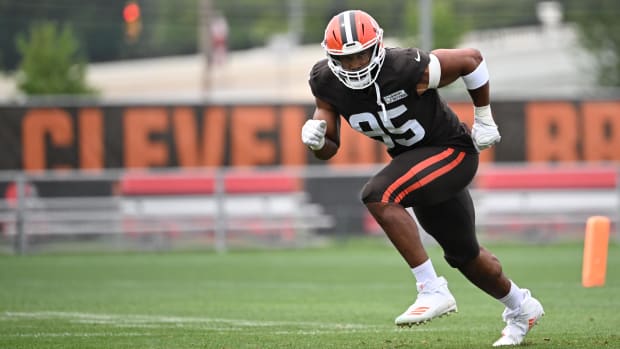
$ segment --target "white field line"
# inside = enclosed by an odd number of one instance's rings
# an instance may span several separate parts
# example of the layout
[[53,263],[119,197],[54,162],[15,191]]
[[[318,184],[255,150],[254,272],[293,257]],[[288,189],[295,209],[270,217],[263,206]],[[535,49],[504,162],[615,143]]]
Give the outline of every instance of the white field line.
[[152,334],[148,333],[122,332],[112,332],[90,333],[85,333],[57,332],[39,332],[37,333],[31,333],[9,334],[3,334],[4,337],[31,338],[58,337],[131,337],[148,336],[152,336]]
[[[392,331],[399,331],[399,329],[386,324],[381,326],[350,323],[333,323],[298,321],[264,321],[241,319],[230,319],[206,317],[195,317],[152,315],[97,314],[91,313],[46,311],[30,312],[14,312],[8,311],[0,314],[0,321],[7,321],[23,319],[48,320],[63,320],[74,323],[105,325],[124,328],[175,328],[193,328],[218,332],[247,331],[253,329],[285,335],[289,334],[310,335],[325,333],[379,332]],[[28,336],[71,336],[72,333],[61,333],[33,334]],[[433,331],[428,328],[417,328],[416,331]],[[124,335],[137,335],[137,333],[128,332]],[[73,334],[80,337],[85,334]],[[105,336],[105,334],[93,334],[93,336],[98,335]]]

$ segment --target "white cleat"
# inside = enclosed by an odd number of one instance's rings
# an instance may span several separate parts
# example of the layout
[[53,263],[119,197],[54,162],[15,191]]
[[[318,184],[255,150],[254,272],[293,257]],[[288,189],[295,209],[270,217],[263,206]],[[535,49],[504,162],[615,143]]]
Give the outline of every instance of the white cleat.
[[418,294],[415,302],[402,314],[395,319],[395,324],[399,326],[409,326],[422,324],[435,318],[443,316],[457,311],[456,301],[450,292],[447,286],[447,281],[443,276],[423,284],[418,282],[417,286]]
[[510,346],[519,345],[523,343],[525,337],[530,330],[539,320],[544,314],[544,310],[540,302],[531,296],[530,291],[524,288],[525,293],[525,297],[519,308],[515,310],[505,309],[502,315],[503,319],[507,324],[505,328],[502,331],[502,335],[498,340],[493,343],[493,347],[504,346]]

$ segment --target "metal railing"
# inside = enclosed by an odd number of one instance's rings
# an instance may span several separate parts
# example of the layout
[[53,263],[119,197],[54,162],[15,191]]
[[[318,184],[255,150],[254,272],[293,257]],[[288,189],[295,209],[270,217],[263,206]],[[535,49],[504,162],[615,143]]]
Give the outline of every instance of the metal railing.
[[[319,204],[311,202],[308,194],[301,189],[286,189],[252,188],[246,192],[229,192],[226,187],[226,177],[238,172],[231,170],[184,171],[183,173],[214,180],[213,191],[206,193],[175,193],[174,188],[170,188],[170,194],[124,193],[118,190],[119,184],[129,171],[107,171],[95,173],[75,172],[52,172],[32,174],[17,172],[0,174],[0,182],[4,182],[7,193],[12,191],[5,200],[0,201],[0,212],[1,236],[12,244],[15,253],[27,253],[35,240],[43,241],[61,237],[77,239],[87,237],[91,242],[93,238],[117,235],[135,239],[155,236],[173,240],[183,236],[200,236],[218,251],[226,251],[232,236],[262,238],[271,242],[299,243],[300,239],[309,238],[319,229],[330,229],[333,225],[333,218],[325,212]],[[49,188],[62,184],[69,189],[60,194],[49,193]],[[182,172],[176,171],[149,172],[150,177],[164,176]],[[83,187],[75,183],[96,183],[97,188],[84,191]],[[263,174],[282,173],[280,169],[259,171]]]
[[[261,244],[271,246],[303,246],[323,238],[380,233],[380,227],[364,225],[370,218],[357,196],[364,182],[380,168],[375,166],[338,167],[321,166],[309,166],[300,168],[266,168],[241,171],[250,178],[254,175],[284,174],[292,178],[298,178],[302,184],[295,190],[276,192],[255,188],[249,192],[229,192],[225,179],[240,172],[234,169],[148,171],[151,175],[183,174],[213,179],[213,187],[211,192],[141,195],[124,193],[118,189],[120,181],[133,172],[121,170],[29,173],[19,172],[0,172],[0,187],[5,189],[5,199],[0,201],[0,246],[14,253],[27,253],[49,242],[68,241],[76,242],[106,240],[122,247],[130,243],[143,244],[156,241],[155,248],[172,248],[181,241],[222,252],[235,245]],[[616,177],[613,187],[543,188],[482,188],[473,183],[471,188],[477,211],[477,227],[483,239],[526,239],[540,241],[552,241],[562,238],[580,238],[587,218],[592,215],[604,215],[609,217],[614,228],[620,221],[620,169],[611,167]],[[486,175],[487,168],[481,168],[478,177]]]

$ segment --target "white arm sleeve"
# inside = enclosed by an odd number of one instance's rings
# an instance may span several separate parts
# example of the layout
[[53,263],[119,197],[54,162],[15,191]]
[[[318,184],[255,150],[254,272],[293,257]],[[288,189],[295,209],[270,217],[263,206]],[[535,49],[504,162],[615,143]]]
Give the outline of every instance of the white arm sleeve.
[[429,73],[429,81],[428,88],[430,89],[434,89],[438,87],[440,82],[441,74],[441,68],[440,63],[437,57],[433,54],[429,54],[430,60],[428,67]]
[[476,89],[486,84],[489,80],[489,73],[487,68],[486,61],[483,59],[476,69],[470,73],[462,77],[467,89],[472,90]]

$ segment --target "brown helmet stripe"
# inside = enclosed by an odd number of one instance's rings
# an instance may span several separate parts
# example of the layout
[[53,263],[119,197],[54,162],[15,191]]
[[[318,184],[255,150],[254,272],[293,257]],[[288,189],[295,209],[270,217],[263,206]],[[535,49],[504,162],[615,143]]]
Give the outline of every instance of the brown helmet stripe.
[[355,17],[356,11],[347,11],[339,15],[340,35],[342,40],[343,46],[349,43],[352,43],[356,41],[359,41],[356,26]]

